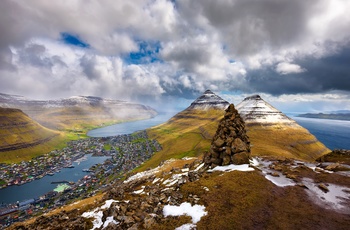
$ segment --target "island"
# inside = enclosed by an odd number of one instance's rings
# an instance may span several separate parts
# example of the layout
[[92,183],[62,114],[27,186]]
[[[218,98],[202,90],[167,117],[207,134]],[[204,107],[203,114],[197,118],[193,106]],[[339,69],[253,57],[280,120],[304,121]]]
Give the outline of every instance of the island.
[[324,119],[341,120],[345,120],[350,121],[350,111],[346,113],[312,113],[300,114],[296,116],[298,117],[313,118]]

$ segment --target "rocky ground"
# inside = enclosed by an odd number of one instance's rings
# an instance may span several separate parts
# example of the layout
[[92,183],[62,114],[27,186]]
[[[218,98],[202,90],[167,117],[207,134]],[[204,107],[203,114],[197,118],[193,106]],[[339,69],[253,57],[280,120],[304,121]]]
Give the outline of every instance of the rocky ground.
[[[104,202],[80,210],[76,209],[69,212],[63,212],[51,216],[45,215],[38,218],[31,224],[18,224],[10,229],[174,229],[181,226],[185,229],[221,229],[225,226],[229,228],[236,226],[240,228],[252,229],[256,226],[269,229],[279,226],[283,229],[298,226],[307,229],[318,226],[322,229],[346,229],[350,223],[350,171],[332,171],[330,167],[323,164],[302,162],[289,159],[253,158],[250,164],[221,166],[208,170],[200,160],[196,158],[191,159],[171,160],[154,169],[133,175],[123,182],[115,183],[112,189],[104,195]],[[216,218],[221,221],[215,223]],[[230,212],[221,213],[226,210]]]

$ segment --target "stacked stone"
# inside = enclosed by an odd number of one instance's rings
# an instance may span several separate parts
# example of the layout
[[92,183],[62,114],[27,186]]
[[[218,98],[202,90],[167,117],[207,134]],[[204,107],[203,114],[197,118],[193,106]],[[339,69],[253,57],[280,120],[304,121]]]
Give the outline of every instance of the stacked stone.
[[204,159],[205,164],[211,167],[233,164],[244,164],[249,163],[250,153],[250,144],[248,136],[246,134],[245,125],[243,120],[240,116],[238,112],[232,103],[226,110],[224,117],[220,122],[216,133],[213,138],[211,145],[210,151],[205,154]]

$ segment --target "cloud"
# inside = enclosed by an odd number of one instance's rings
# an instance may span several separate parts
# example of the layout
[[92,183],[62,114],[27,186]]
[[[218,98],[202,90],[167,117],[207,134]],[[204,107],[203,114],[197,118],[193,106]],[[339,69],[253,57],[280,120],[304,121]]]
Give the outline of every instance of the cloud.
[[294,73],[301,73],[306,71],[306,70],[302,68],[298,65],[290,63],[285,62],[281,62],[277,64],[276,69],[277,73],[284,75]]
[[[175,1],[161,0],[145,0],[123,1],[110,0],[92,1],[77,0],[48,2],[43,0],[19,1],[2,0],[0,4],[0,91],[39,98],[64,97],[74,95],[92,95],[124,99],[157,98],[165,96],[194,97],[207,88],[217,91],[249,93],[260,92],[276,96],[287,94],[295,95],[312,93],[319,95],[326,92],[350,92],[349,64],[350,36],[350,19],[346,10],[350,8],[350,2],[341,0],[254,0],[250,1],[242,0],[179,0]],[[64,34],[78,38],[78,43],[87,45],[78,46],[64,39]]]

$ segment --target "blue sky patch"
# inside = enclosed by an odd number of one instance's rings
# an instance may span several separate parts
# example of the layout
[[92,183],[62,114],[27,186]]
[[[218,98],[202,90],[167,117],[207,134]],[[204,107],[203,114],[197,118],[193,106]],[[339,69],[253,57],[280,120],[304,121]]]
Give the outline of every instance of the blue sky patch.
[[160,49],[160,42],[152,42],[140,41],[138,42],[139,48],[137,52],[132,52],[127,55],[124,56],[124,61],[129,64],[141,64],[159,62],[161,61],[158,56]]
[[62,33],[61,34],[61,40],[65,43],[71,45],[77,46],[85,48],[89,47],[89,44],[88,44],[84,42],[77,36],[75,36],[69,33],[64,32]]

